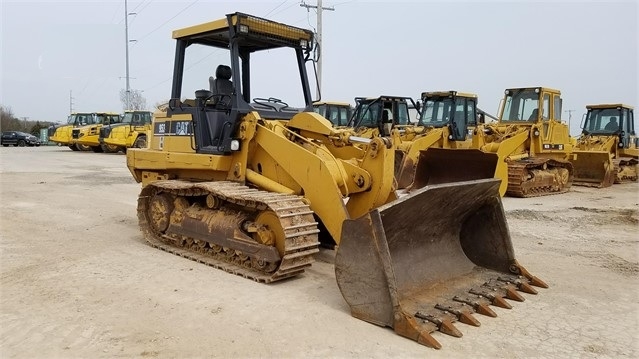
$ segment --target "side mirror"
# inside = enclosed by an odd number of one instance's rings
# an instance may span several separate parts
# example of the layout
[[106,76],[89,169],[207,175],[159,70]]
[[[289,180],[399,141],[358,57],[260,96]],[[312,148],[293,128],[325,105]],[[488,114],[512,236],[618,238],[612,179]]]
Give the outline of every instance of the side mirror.
[[421,110],[421,106],[422,106],[421,102],[419,100],[415,102],[415,108],[418,112],[419,111]]

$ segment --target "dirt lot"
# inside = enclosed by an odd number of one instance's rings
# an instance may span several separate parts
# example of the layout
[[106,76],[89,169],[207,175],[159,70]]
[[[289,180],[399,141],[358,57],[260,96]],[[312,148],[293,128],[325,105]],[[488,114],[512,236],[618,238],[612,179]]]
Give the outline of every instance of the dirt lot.
[[639,357],[639,227],[639,184],[616,185],[602,190],[578,187],[568,194],[530,199],[503,199],[518,260],[551,286],[536,296],[524,294],[526,303],[513,302],[514,310],[495,308],[499,318],[477,317],[483,324],[478,328],[461,325],[465,337],[458,339],[438,333],[434,334],[444,347],[439,352],[395,335],[390,329],[377,327],[351,317],[338,289],[331,264],[319,261],[301,277],[272,285],[259,284],[146,246],[137,228],[135,209],[139,188],[125,167],[125,156],[75,152],[60,147],[0,148],[0,239],[1,259],[0,356],[4,358],[65,357],[400,357],[584,357]]

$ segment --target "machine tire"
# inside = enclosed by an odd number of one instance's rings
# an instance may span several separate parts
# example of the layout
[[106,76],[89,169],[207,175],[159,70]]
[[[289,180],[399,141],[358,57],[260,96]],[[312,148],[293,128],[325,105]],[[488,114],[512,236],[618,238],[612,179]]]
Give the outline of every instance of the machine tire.
[[101,144],[100,146],[103,152],[106,153],[115,153],[119,152],[120,148],[116,146],[113,146],[105,144]]
[[103,151],[102,147],[100,146],[90,146],[91,150],[96,153],[102,153]]
[[88,151],[92,149],[91,146],[83,145],[79,144],[75,144],[76,148],[81,151]]
[[78,147],[74,144],[67,146],[73,151],[79,151]]
[[133,145],[134,148],[145,148],[147,147],[146,136],[142,135],[140,135],[135,141]]
[[4,147],[8,147],[10,145],[6,144],[3,144]]
[[20,147],[24,147],[26,144],[27,143],[23,140],[19,140],[16,145]]

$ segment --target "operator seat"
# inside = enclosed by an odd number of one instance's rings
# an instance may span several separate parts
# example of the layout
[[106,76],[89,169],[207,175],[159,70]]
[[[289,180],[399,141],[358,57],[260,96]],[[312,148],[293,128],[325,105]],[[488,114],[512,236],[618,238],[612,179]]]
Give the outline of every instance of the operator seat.
[[528,121],[535,122],[533,121],[537,121],[538,117],[538,109],[534,108],[530,116],[529,117]]
[[231,67],[224,65],[219,65],[216,70],[215,77],[214,79],[212,76],[209,78],[210,90],[213,95],[231,95],[233,92],[233,85],[231,80],[232,74]]

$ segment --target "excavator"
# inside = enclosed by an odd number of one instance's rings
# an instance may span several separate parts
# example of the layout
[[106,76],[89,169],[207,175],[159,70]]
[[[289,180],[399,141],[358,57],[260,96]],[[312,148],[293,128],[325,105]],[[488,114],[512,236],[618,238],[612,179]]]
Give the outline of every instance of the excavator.
[[636,182],[638,178],[639,141],[634,130],[634,116],[632,107],[624,104],[599,104],[586,106],[587,110],[582,125],[582,133],[576,142],[571,161],[574,167],[574,184],[596,187],[606,187],[615,183]]
[[[501,104],[497,123],[478,124],[473,133],[470,149],[434,149],[421,155],[416,168],[415,182],[426,184],[434,184],[453,181],[463,181],[469,178],[481,178],[484,173],[492,173],[495,178],[501,179],[500,194],[516,197],[533,197],[568,192],[573,181],[573,166],[570,160],[572,146],[568,126],[560,120],[562,103],[560,90],[543,87],[507,88]],[[496,167],[488,168],[494,160],[487,160],[491,157],[496,159]]]
[[100,127],[99,137],[99,141],[104,152],[116,152],[121,151],[125,152],[129,148],[145,148],[147,143],[147,132],[151,130],[151,122],[152,114],[150,111],[130,110],[126,110],[121,122]]
[[[172,90],[167,108],[155,112],[147,148],[127,150],[127,165],[134,179],[142,185],[137,208],[140,229],[150,246],[259,282],[270,283],[301,275],[311,264],[320,244],[332,243],[335,249],[335,270],[338,286],[354,317],[382,326],[392,327],[396,333],[433,348],[441,348],[436,332],[461,337],[457,322],[478,326],[476,315],[496,316],[490,305],[511,308],[509,300],[525,300],[521,292],[537,294],[537,287],[548,287],[544,282],[530,273],[516,260],[498,190],[500,180],[486,179],[415,188],[399,199],[393,185],[394,144],[385,137],[362,138],[349,129],[339,129],[313,110],[308,70],[312,71],[312,31],[237,12],[213,21],[173,31],[176,46]],[[194,59],[215,60],[228,53],[229,62],[217,65],[210,89],[200,88],[215,64],[207,62],[202,71],[186,71],[185,65]],[[268,69],[270,76],[256,76],[254,69]]]
[[334,126],[338,127],[347,125],[352,115],[353,109],[350,103],[333,101],[318,101],[313,103],[313,110],[320,115],[325,118],[332,122]]

